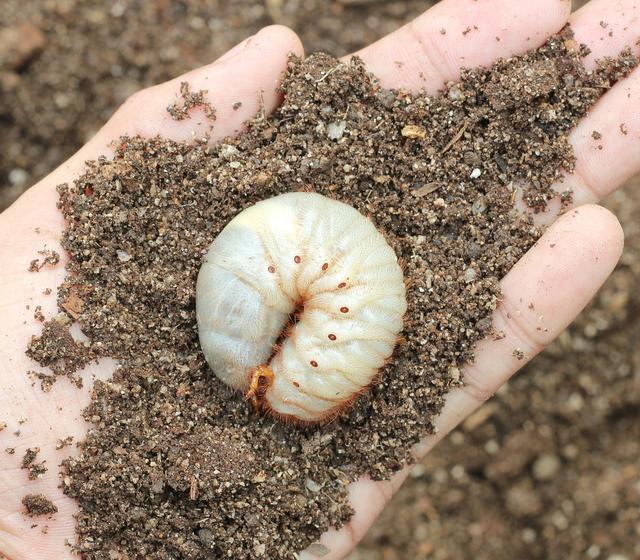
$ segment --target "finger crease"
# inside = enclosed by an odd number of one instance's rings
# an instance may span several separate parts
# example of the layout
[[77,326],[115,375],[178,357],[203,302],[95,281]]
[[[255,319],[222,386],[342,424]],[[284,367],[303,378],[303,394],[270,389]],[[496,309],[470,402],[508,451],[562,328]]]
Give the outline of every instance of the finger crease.
[[379,493],[383,499],[383,504],[389,502],[393,496],[393,489],[391,485],[390,485],[388,481],[379,481],[376,485]]
[[354,527],[352,522],[348,522],[344,527],[348,535],[348,540],[349,540],[351,544],[355,545],[356,544],[361,540],[362,536],[359,536],[356,531],[355,527]]
[[541,339],[537,339],[535,335],[527,324],[521,319],[521,315],[512,309],[507,300],[506,300],[496,309],[495,313],[501,318],[503,323],[512,331],[513,335],[523,348],[518,348],[530,357],[540,352],[547,342]]
[[586,171],[578,162],[575,167],[572,173],[581,184],[581,188],[589,194],[592,198],[590,202],[595,202],[600,200],[603,198],[602,194],[597,186],[595,181],[591,178],[591,174]]
[[482,372],[478,367],[473,364],[468,364],[465,368],[463,376],[463,383],[462,390],[479,404],[483,404],[488,400],[494,396],[496,388],[491,387],[487,387],[483,380],[487,377],[486,372]]
[[426,62],[421,65],[421,69],[425,74],[426,77],[433,78],[432,75],[427,76],[430,71],[439,79],[440,83],[446,83],[451,75],[450,66],[444,54],[441,49],[432,39],[429,33],[420,33],[416,27],[415,19],[407,25],[411,38],[419,45]]

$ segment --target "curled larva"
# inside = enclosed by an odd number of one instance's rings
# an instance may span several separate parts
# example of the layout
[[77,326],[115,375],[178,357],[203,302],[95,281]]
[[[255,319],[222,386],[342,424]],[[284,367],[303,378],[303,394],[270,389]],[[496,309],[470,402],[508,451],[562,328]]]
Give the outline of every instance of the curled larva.
[[244,210],[229,222],[210,246],[197,280],[196,307],[200,342],[205,356],[214,373],[226,384],[244,392],[258,409],[270,411],[278,416],[309,422],[317,422],[334,416],[370,384],[392,353],[398,340],[407,306],[404,279],[396,254],[370,220],[348,205],[315,193],[287,193],[258,203]]

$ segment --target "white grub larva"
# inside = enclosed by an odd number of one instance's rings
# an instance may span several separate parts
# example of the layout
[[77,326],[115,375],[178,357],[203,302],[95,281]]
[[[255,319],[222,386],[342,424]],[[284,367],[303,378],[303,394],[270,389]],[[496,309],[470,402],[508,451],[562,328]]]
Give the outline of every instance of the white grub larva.
[[229,223],[212,243],[198,276],[196,305],[200,342],[206,358],[213,371],[224,383],[245,393],[257,409],[269,411],[278,417],[306,422],[317,422],[332,418],[369,386],[392,353],[398,340],[407,306],[403,275],[395,253],[371,221],[346,204],[314,193],[286,193],[258,203],[244,210]]

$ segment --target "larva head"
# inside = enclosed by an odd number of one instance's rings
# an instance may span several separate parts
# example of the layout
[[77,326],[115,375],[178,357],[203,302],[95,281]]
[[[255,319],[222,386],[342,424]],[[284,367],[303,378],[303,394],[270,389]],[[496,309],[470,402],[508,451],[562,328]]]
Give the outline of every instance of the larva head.
[[[350,206],[314,193],[288,193],[261,202],[243,211],[227,225],[212,244],[198,277],[196,304],[200,340],[206,358],[216,375],[227,384],[246,393],[258,407],[271,410],[276,416],[310,422],[321,421],[347,405],[372,382],[391,355],[398,339],[407,305],[403,275],[395,253],[371,221]],[[298,309],[302,309],[294,325],[291,318]]]
[[260,411],[263,405],[266,393],[272,384],[273,383],[274,375],[270,368],[265,365],[260,365],[252,371],[249,389],[245,396],[251,402],[253,407],[256,412]]

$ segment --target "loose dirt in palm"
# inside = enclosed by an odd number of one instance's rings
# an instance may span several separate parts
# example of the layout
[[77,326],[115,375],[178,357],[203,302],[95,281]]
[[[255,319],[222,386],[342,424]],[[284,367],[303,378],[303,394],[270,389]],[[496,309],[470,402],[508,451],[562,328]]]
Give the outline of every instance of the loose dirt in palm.
[[[411,446],[431,431],[447,390],[460,384],[460,368],[473,357],[474,343],[491,334],[491,316],[500,296],[499,281],[542,233],[513,208],[519,186],[533,210],[542,211],[554,195],[549,188],[573,164],[573,154],[565,136],[600,95],[638,64],[629,51],[589,75],[580,62],[585,54],[567,29],[538,50],[484,69],[466,72],[438,98],[381,90],[357,59],[346,65],[324,54],[290,62],[283,86],[284,102],[272,117],[254,119],[246,134],[213,147],[202,142],[187,146],[162,139],[123,138],[113,160],[93,161],[75,184],[60,186],[60,206],[68,222],[63,244],[70,255],[69,274],[59,293],[60,308],[70,310],[90,339],[90,355],[116,357],[121,365],[110,382],[98,382],[85,417],[94,424],[77,457],[65,461],[64,491],[79,500],[78,539],[84,558],[288,558],[315,541],[326,528],[343,524],[352,513],[346,497],[347,484],[363,475],[386,479],[410,459]],[[305,429],[254,416],[241,397],[227,390],[208,369],[198,346],[194,308],[196,274],[208,245],[225,224],[244,207],[279,193],[306,188],[345,201],[372,218],[405,263],[409,306],[403,338],[380,380],[348,413],[329,424]],[[56,353],[40,338],[31,344],[31,355],[39,360],[37,348],[46,348],[45,360]]]

